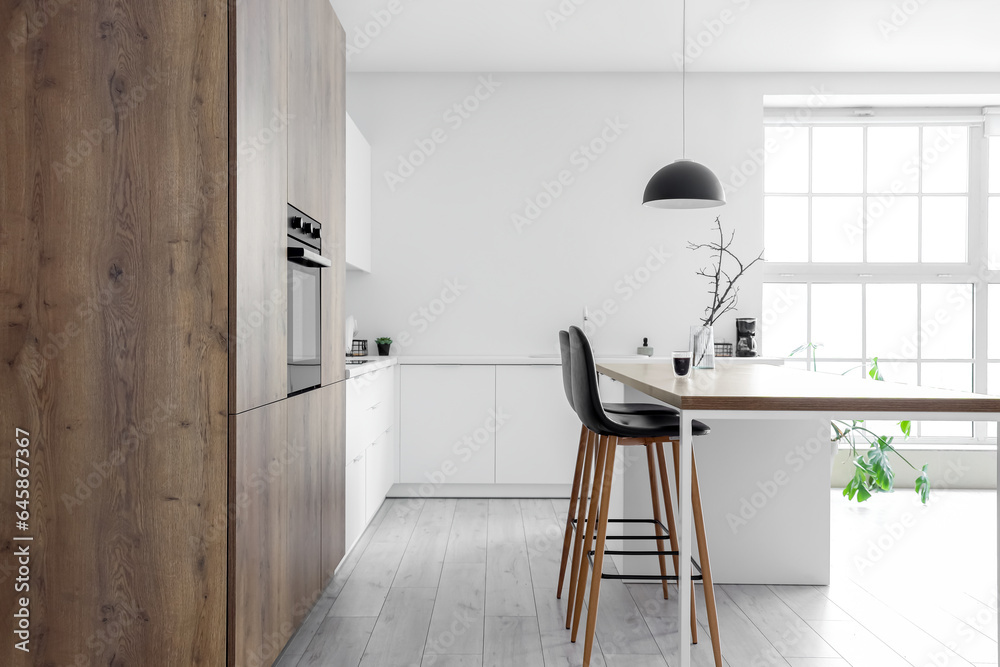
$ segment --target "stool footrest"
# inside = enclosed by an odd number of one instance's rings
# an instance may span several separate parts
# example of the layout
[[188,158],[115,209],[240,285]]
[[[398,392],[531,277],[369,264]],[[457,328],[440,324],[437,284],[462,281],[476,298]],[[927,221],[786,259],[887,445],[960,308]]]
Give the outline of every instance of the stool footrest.
[[[663,535],[639,536],[634,536],[624,537],[607,535],[606,539],[622,540],[669,539],[669,528],[660,521],[653,519],[612,519],[608,518],[607,523],[638,524],[649,524],[658,525],[663,531]],[[576,521],[574,518],[573,522],[575,530]],[[594,539],[597,539],[595,534]]]
[[[640,580],[657,581],[665,581],[676,582],[681,578],[677,574],[672,575],[618,574],[601,573],[601,579],[618,580],[627,580],[636,581]],[[604,550],[605,555],[674,555],[678,553],[674,551],[664,551]],[[702,570],[700,564],[692,557],[691,562],[692,566],[698,573],[693,573],[691,577],[692,581],[703,581]],[[593,557],[596,551],[590,550],[587,554],[591,567],[593,567]]]

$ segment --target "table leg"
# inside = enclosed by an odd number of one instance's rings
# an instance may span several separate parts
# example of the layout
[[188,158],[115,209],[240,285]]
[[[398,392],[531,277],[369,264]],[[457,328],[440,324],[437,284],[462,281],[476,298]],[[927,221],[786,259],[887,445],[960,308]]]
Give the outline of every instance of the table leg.
[[691,646],[692,636],[691,627],[692,583],[691,585],[692,533],[692,419],[689,412],[681,411],[680,420],[680,480],[678,486],[678,508],[680,528],[679,542],[680,562],[678,587],[679,591],[680,617],[679,623],[680,637],[679,646],[680,656],[679,667],[691,667]]

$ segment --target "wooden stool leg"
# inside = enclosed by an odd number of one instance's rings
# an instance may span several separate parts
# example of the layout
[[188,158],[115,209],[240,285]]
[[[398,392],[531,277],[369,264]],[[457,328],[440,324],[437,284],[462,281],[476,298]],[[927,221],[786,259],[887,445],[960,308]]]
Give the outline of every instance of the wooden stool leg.
[[583,663],[583,667],[589,667],[595,638],[605,545],[616,449],[618,438],[612,438],[607,448],[606,460],[601,498],[601,505],[592,579],[590,601],[588,607]]
[[708,616],[709,626],[716,667],[722,667],[722,657],[720,635],[713,581],[711,571],[701,498],[695,458],[692,451],[692,499],[694,523],[703,578],[703,587]]
[[[698,644],[698,637],[696,611],[695,590],[694,582],[692,579],[691,586],[691,623],[692,643]],[[680,473],[679,467],[680,451],[680,441],[673,441],[672,444],[675,477],[678,493],[680,493],[680,481],[679,477]],[[678,506],[681,506],[679,495],[678,497]],[[685,564],[685,567],[691,567],[691,564]]]
[[587,564],[588,551],[593,543],[595,521],[598,516],[598,504],[600,500],[600,492],[609,438],[608,436],[600,436],[599,444],[589,511],[586,518],[586,527],[581,537],[582,548],[578,561],[574,563],[574,567],[579,567],[579,572],[575,594],[574,611],[572,621],[572,628],[571,641],[576,642],[580,623],[580,619],[586,588],[586,579],[588,571]]
[[588,432],[585,426],[581,424],[581,429],[577,460],[568,509],[558,582],[557,593],[557,599],[561,598],[561,594],[563,585],[573,532],[573,520],[577,507],[578,497],[588,438]]
[[569,595],[567,605],[566,629],[570,628],[573,617],[573,610],[576,598],[576,591],[581,561],[581,548],[586,525],[586,512],[590,480],[598,439],[595,433],[588,431],[587,436],[585,460],[582,471],[578,507],[577,522],[576,526],[571,567]]
[[[646,443],[647,463],[653,512],[653,516],[656,521],[655,530],[657,536],[663,536],[663,530],[660,525],[662,518],[660,510],[659,497],[656,480],[656,468],[653,451],[654,443]],[[661,576],[667,576],[666,556],[661,553],[658,557],[660,572]],[[663,579],[661,583],[664,599],[669,599],[669,589],[667,579]],[[666,544],[663,539],[656,540],[657,550],[662,552],[666,550]]]

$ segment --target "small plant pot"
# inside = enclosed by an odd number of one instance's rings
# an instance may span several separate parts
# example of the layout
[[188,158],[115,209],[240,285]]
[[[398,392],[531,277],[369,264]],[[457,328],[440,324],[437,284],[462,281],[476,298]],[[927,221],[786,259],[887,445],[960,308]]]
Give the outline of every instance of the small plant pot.
[[377,343],[378,356],[388,356],[390,351],[391,343],[389,344]]

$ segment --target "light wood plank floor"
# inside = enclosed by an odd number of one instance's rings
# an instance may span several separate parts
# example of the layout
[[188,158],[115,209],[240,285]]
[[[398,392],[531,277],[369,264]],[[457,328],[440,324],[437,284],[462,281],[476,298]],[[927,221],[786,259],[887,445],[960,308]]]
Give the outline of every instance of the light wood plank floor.
[[[387,500],[278,662],[277,667],[427,667],[562,667],[582,664],[582,641],[572,644],[564,625],[566,602],[554,599],[567,501],[531,500],[432,499],[424,500]],[[719,585],[717,594],[725,660],[728,667],[929,667],[997,667],[996,492],[937,491],[928,507],[921,507],[911,492],[877,497],[865,506],[851,505],[834,491],[832,548],[833,582],[827,587]],[[605,579],[602,589],[594,667],[676,667],[678,628],[675,587],[666,602],[657,584],[629,584]],[[701,590],[697,590],[701,642],[693,648],[694,665],[714,666]]]

